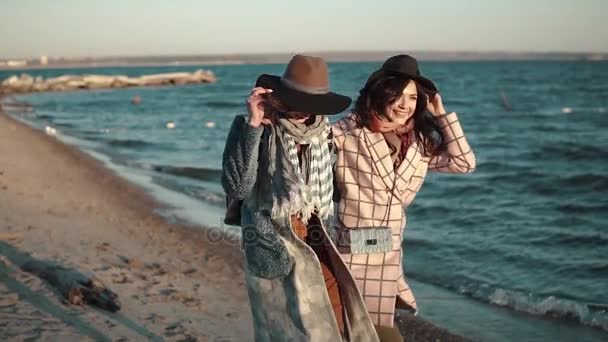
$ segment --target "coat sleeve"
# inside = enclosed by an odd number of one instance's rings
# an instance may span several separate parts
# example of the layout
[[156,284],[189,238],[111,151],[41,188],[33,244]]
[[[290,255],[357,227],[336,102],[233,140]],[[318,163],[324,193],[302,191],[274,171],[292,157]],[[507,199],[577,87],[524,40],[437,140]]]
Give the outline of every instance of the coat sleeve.
[[461,126],[456,113],[452,112],[439,118],[439,123],[443,133],[446,145],[446,150],[437,155],[433,156],[430,160],[428,165],[430,170],[447,173],[469,173],[474,171],[476,166],[476,161],[474,153],[468,143]]
[[224,190],[228,197],[239,199],[245,199],[256,183],[258,165],[259,149],[262,134],[264,130],[264,126],[256,127],[249,126],[244,115],[239,115],[234,119],[227,138],[223,154],[221,183]]

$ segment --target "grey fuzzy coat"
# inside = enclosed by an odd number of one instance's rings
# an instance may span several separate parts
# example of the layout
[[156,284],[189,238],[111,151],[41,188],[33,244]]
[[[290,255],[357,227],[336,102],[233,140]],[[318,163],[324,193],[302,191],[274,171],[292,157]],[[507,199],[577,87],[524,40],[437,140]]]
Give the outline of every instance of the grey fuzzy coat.
[[[319,261],[313,250],[294,234],[289,217],[272,217],[266,212],[257,212],[248,208],[245,202],[241,209],[241,222],[246,263],[246,279],[253,318],[256,341],[340,341],[341,337],[325,286]],[[258,194],[257,178],[269,176],[263,172],[268,169],[268,161],[259,159],[259,150],[267,147],[269,131],[262,126],[255,128],[248,124],[244,116],[236,116],[228,135],[223,157],[222,185],[229,199],[244,199]],[[354,279],[322,227],[334,271],[342,293],[348,341],[379,341]]]

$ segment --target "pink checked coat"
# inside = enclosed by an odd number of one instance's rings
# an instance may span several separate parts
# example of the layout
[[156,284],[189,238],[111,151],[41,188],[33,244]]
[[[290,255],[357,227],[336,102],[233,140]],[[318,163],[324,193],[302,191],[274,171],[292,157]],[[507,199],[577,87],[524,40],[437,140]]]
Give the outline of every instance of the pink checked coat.
[[[331,229],[333,237],[348,230],[367,229],[371,227],[386,227],[386,252],[354,254],[347,252],[341,255],[356,281],[374,324],[392,327],[397,296],[413,309],[417,311],[416,300],[403,274],[401,245],[406,224],[405,209],[411,204],[422,185],[428,170],[453,173],[468,173],[475,169],[475,157],[464,135],[456,113],[450,113],[439,119],[447,145],[447,151],[431,158],[422,155],[418,142],[414,141],[406,153],[406,157],[397,169],[394,169],[388,145],[381,133],[373,133],[366,128],[358,128],[352,114],[336,122],[333,127],[333,133],[337,156],[335,176],[339,200],[336,210],[336,217]],[[377,244],[375,240],[370,244]]]

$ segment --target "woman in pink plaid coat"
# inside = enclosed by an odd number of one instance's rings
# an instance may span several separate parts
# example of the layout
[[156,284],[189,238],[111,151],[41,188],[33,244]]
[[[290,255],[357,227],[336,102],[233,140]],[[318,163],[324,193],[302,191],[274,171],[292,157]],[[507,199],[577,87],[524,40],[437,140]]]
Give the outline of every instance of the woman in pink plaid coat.
[[400,307],[416,312],[417,308],[414,296],[403,274],[401,244],[406,224],[406,209],[412,203],[424,180],[428,170],[453,173],[469,173],[475,169],[475,157],[464,135],[456,113],[447,113],[433,82],[420,75],[416,59],[407,55],[398,55],[388,59],[381,68],[372,74],[361,91],[353,113],[334,123],[333,132],[337,156],[335,175],[338,202],[335,222],[332,226],[331,235],[345,262],[353,275],[364,298],[370,315],[380,334],[383,329],[392,329],[393,334],[398,334],[393,327],[395,308]]

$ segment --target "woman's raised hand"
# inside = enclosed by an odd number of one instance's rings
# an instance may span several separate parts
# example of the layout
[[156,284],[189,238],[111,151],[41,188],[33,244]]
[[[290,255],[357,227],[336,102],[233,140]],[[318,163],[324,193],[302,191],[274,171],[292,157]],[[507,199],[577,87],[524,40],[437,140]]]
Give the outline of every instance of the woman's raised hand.
[[265,116],[264,105],[264,94],[272,93],[273,90],[261,87],[256,87],[251,91],[250,95],[247,99],[247,106],[249,117],[248,123],[253,127],[258,127],[262,124],[264,125],[268,125],[272,123],[271,119]]

